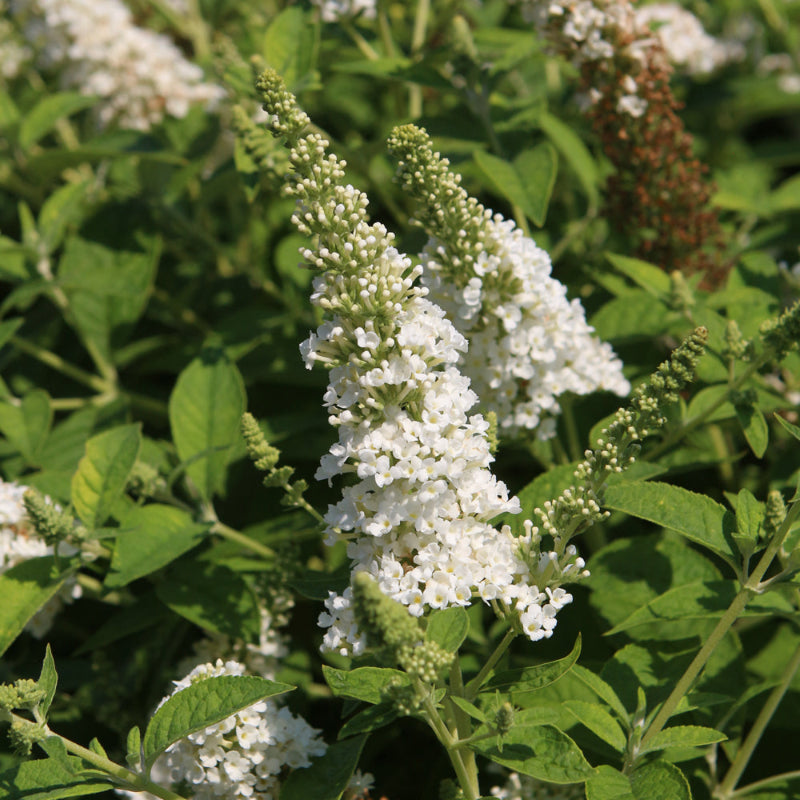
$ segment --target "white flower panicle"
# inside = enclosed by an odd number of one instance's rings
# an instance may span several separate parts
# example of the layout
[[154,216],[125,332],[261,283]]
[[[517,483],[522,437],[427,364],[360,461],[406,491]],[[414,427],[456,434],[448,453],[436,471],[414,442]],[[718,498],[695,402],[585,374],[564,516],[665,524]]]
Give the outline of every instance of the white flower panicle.
[[[559,52],[563,53],[579,69],[593,69],[608,64],[627,65],[625,71],[615,73],[617,112],[636,118],[644,114],[648,102],[641,95],[635,78],[646,57],[653,57],[651,52],[657,40],[647,28],[638,24],[634,7],[628,0],[576,0],[569,2],[556,2],[552,0],[522,0],[522,13]],[[601,92],[593,88],[581,101],[591,107],[601,99]]]
[[693,14],[676,3],[668,2],[658,2],[636,8],[635,15],[637,24],[643,28],[648,27],[655,35],[667,54],[671,63],[682,71],[692,76],[709,74],[729,63],[742,60],[745,56],[745,48],[741,42],[717,39],[707,33],[699,19]]
[[549,255],[511,222],[485,209],[461,187],[461,177],[448,170],[449,162],[433,151],[426,131],[410,125],[394,129],[388,146],[400,160],[398,170],[401,183],[419,202],[419,220],[431,237],[421,257],[424,267],[423,284],[430,289],[430,298],[444,308],[457,329],[469,340],[469,350],[461,354],[459,363],[479,398],[482,410],[496,412],[501,433],[511,436],[529,428],[542,440],[554,434],[556,417],[560,411],[557,397],[567,391],[581,396],[601,389],[625,396],[631,388],[622,374],[622,364],[609,345],[596,337],[578,300],[568,300],[565,287],[552,277]]
[[325,22],[336,22],[342,19],[351,19],[361,14],[365,19],[374,19],[376,15],[376,0],[312,0],[312,4],[320,10],[321,19]]
[[114,123],[124,128],[147,130],[161,122],[165,115],[182,118],[195,103],[212,109],[226,94],[221,87],[204,82],[201,68],[187,60],[169,37],[136,26],[128,9],[121,0],[11,0],[12,11],[21,18],[26,38],[37,53],[39,66],[58,70],[62,85],[99,98],[98,119],[101,127]]
[[[0,574],[29,559],[52,555],[54,549],[38,536],[27,514],[23,499],[28,487],[11,482],[0,481]],[[49,631],[57,614],[63,607],[81,596],[82,590],[73,577],[69,577],[64,583],[57,593],[42,607],[36,613],[26,625],[26,630],[37,638],[41,638]],[[78,551],[67,544],[61,544],[59,550],[63,555],[71,555]]]
[[[239,800],[275,800],[279,794],[280,783],[288,770],[309,767],[311,757],[324,754],[327,745],[319,738],[319,731],[313,728],[303,719],[269,701],[261,701],[238,712],[223,721],[192,734],[170,746],[154,765],[153,780],[164,785],[182,785],[190,787],[191,795],[196,800]],[[175,682],[175,689],[162,703],[190,685],[214,676],[244,674],[245,666],[239,662],[217,660],[215,664],[208,663],[196,667],[182,680]],[[141,795],[126,793],[133,798]]]
[[[319,362],[330,370],[330,382],[324,401],[339,435],[317,470],[317,478],[330,481],[341,474],[352,478],[340,501],[326,511],[328,544],[344,539],[353,572],[370,572],[384,594],[404,604],[413,615],[454,605],[469,606],[474,596],[518,612],[527,635],[533,640],[551,635],[557,611],[572,599],[559,585],[562,573],[578,573],[584,565],[574,552],[561,558],[538,552],[538,531],[528,524],[526,536],[515,539],[507,525],[499,532],[488,521],[502,512],[518,512],[519,502],[491,472],[487,422],[480,414],[467,414],[478,398],[455,365],[468,344],[438,306],[426,299],[427,290],[414,284],[421,270],[393,246],[393,236],[381,225],[367,223],[367,196],[350,185],[342,185],[344,162],[325,152],[329,143],[316,133],[297,138],[303,126],[290,127],[283,116],[284,129],[293,144],[290,157],[297,177],[289,191],[299,199],[293,220],[301,232],[316,237],[316,247],[302,252],[309,264],[322,272],[314,280],[313,303],[325,311],[326,319],[300,348],[308,368]],[[319,623],[327,628],[323,647],[357,655],[365,646],[353,616],[349,588],[341,596],[331,593]],[[294,100],[275,73],[266,72],[258,82],[271,116],[279,106],[289,110]]]

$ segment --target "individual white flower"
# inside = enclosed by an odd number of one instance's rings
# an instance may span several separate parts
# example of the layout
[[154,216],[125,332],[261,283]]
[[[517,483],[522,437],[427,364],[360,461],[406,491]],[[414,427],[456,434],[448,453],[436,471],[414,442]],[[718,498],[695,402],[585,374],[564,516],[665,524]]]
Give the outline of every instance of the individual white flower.
[[200,67],[188,61],[167,36],[135,26],[130,11],[121,0],[11,0],[11,11],[20,18],[26,38],[36,52],[39,65],[45,69],[57,69],[63,87],[76,89],[85,95],[96,96],[101,100],[97,110],[99,123],[104,126],[114,123],[124,128],[147,130],[162,121],[164,115],[183,118],[195,103],[212,109],[226,94],[221,87],[203,81],[203,73]]
[[[399,160],[399,176],[404,186],[420,203],[419,220],[431,237],[422,254],[423,283],[429,290],[429,298],[440,305],[469,343],[468,351],[459,353],[459,367],[469,378],[483,410],[496,413],[501,433],[512,436],[527,428],[544,440],[555,433],[555,417],[560,411],[557,398],[566,392],[581,395],[604,389],[624,396],[631,388],[622,374],[622,365],[608,344],[600,341],[587,323],[579,300],[568,300],[565,287],[552,277],[550,256],[511,222],[485,209],[460,186],[460,177],[448,171],[449,162],[433,152],[428,134],[412,125],[394,130],[389,145]],[[468,303],[470,315],[461,313]]]
[[[29,487],[11,482],[0,481],[0,574],[28,559],[53,555],[53,548],[45,543],[37,534],[27,514],[22,498]],[[83,590],[73,577],[69,577],[64,583],[57,593],[46,602],[27,623],[25,629],[37,638],[41,638],[49,631],[57,614],[63,607],[81,596]],[[77,550],[66,543],[60,545],[59,552],[64,555],[73,555]]]
[[360,15],[367,19],[374,19],[376,15],[376,0],[312,0],[312,4],[320,9],[321,19],[325,22],[336,22],[343,18],[348,19]]
[[[324,754],[327,745],[319,738],[319,731],[311,727],[305,720],[270,701],[261,701],[214,725],[209,726],[174,743],[157,760],[153,768],[153,780],[164,785],[188,785],[190,796],[196,800],[217,800],[221,797],[257,800],[274,800],[278,795],[281,781],[290,769],[309,767],[312,757]],[[245,664],[220,659],[213,663],[199,665],[184,678],[175,682],[175,689],[163,702],[189,686],[210,677],[225,675],[244,675]],[[132,798],[141,797],[142,793],[118,792]]]

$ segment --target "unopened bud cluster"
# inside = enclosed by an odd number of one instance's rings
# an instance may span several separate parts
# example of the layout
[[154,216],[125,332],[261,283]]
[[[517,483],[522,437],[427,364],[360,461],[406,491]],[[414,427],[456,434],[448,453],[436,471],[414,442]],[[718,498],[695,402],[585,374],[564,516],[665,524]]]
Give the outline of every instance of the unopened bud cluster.
[[619,410],[610,425],[604,429],[593,450],[586,450],[585,460],[579,464],[574,473],[576,483],[567,489],[553,501],[549,501],[534,512],[540,523],[542,531],[553,538],[556,551],[566,553],[570,546],[566,544],[572,536],[605,518],[609,513],[602,510],[602,495],[609,475],[621,472],[633,463],[642,440],[666,422],[662,409],[678,400],[680,392],[693,377],[697,362],[704,351],[708,333],[705,328],[697,328],[671,355],[669,359],[660,365],[650,379],[636,388],[627,407]]
[[527,428],[543,440],[554,435],[559,396],[568,392],[581,396],[602,389],[624,396],[631,388],[622,374],[622,364],[609,345],[600,341],[587,323],[579,300],[568,300],[565,287],[551,276],[550,256],[504,217],[486,209],[461,186],[461,177],[449,170],[449,161],[433,151],[430,138],[424,130],[408,124],[394,129],[388,147],[399,160],[398,177],[403,187],[418,202],[417,217],[431,238],[421,256],[424,269],[422,283],[468,341],[469,349],[459,357],[459,364],[480,399],[480,410],[496,412],[501,435],[512,436]]

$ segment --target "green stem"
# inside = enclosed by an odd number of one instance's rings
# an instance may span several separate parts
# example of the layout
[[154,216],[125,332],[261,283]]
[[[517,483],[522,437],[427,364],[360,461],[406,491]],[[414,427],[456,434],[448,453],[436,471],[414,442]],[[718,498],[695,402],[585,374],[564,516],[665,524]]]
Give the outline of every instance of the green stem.
[[350,22],[345,21],[341,21],[341,27],[345,30],[361,52],[368,60],[373,61],[379,60],[380,56],[359,32],[355,28]]
[[780,773],[747,785],[733,792],[732,797],[742,797],[767,787],[775,783],[800,778],[800,770],[795,770],[784,773]]
[[[463,746],[464,742],[470,740],[471,730],[471,724],[468,714],[453,703],[450,703],[455,721],[459,742],[458,747]],[[457,654],[450,671],[450,690],[454,696],[464,697],[465,688],[459,660]],[[461,755],[465,768],[470,775],[476,786],[478,785],[478,775],[475,754],[470,750]]]
[[242,533],[230,527],[219,521],[216,521],[211,528],[211,532],[224,538],[241,545],[251,551],[267,558],[274,558],[276,552],[268,547],[254,540]]
[[581,445],[574,413],[573,400],[572,396],[562,396],[559,400],[562,410],[561,417],[563,421],[567,437],[567,442],[570,456],[573,461],[580,461],[583,457],[583,452]]
[[729,401],[731,393],[737,390],[765,363],[765,359],[759,359],[749,365],[739,377],[728,387],[728,391],[722,395],[701,413],[668,435],[655,447],[643,455],[642,459],[650,461],[654,460],[688,434],[704,423],[706,419],[725,403]]
[[744,742],[737,752],[733,762],[721,783],[714,793],[714,797],[727,800],[735,795],[734,789],[751,758],[756,747],[791,683],[800,666],[800,647],[799,645],[783,672],[780,684],[773,690],[756,719]]
[[108,392],[111,387],[101,378],[73,365],[54,353],[17,336],[12,336],[9,341],[18,349],[66,376],[101,393]]
[[[411,45],[411,53],[414,57],[421,51],[425,42],[428,21],[430,13],[430,0],[418,0],[414,22]],[[409,116],[413,119],[419,118],[422,113],[422,88],[417,84],[412,84],[409,91]]]
[[[81,758],[103,772],[136,791],[146,791],[165,800],[186,800],[183,797],[151,781],[142,775],[127,769],[109,759],[62,736],[46,728],[48,736],[56,737],[63,743],[67,751]],[[20,724],[33,724],[26,718],[7,712],[10,719]]]
[[779,529],[772,538],[757,565],[742,588],[727,609],[702,647],[677,683],[643,736],[641,745],[644,745],[660,732],[671,717],[681,700],[689,691],[716,647],[744,610],[748,602],[763,589],[759,584],[772,563],[792,525],[800,512],[800,502],[794,502]]
[[[478,800],[480,793],[477,781],[477,773],[473,776],[465,764],[461,753],[456,742],[444,723],[435,707],[429,694],[423,700],[423,705],[428,723],[441,743],[445,748],[464,794],[465,800]],[[474,754],[472,758],[474,763]]]
[[503,638],[475,677],[466,685],[463,696],[470,702],[476,697],[483,683],[488,675],[498,662],[518,633],[512,625],[506,632]]

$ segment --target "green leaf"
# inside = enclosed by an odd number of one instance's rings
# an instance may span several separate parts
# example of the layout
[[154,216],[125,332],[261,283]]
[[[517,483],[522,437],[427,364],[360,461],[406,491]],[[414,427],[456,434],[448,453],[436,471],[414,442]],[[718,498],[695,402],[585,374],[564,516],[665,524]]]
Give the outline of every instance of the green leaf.
[[142,754],[141,749],[142,743],[140,730],[138,726],[133,726],[128,733],[126,743],[126,763],[132,768],[137,770],[141,767]]
[[110,572],[104,581],[107,587],[121,587],[140,577],[155,572],[198,544],[208,529],[207,525],[195,523],[187,513],[175,507],[157,504],[135,507],[121,521],[121,526],[115,543]]
[[[607,636],[639,628],[645,628],[637,631],[637,639],[663,638],[662,628],[664,623],[670,621],[683,623],[700,620],[707,621],[717,619],[725,612],[736,596],[739,588],[735,581],[698,581],[671,589],[633,612],[622,622],[606,632]],[[780,595],[771,592],[769,595],[756,596],[748,604],[745,610],[740,613],[742,617],[764,616],[778,612],[792,614],[792,605]],[[657,626],[652,634],[648,635],[648,628],[651,624]],[[688,631],[684,626],[684,637]]]
[[52,253],[61,243],[67,228],[71,223],[76,223],[87,210],[84,200],[90,185],[88,181],[81,181],[67,184],[57,189],[45,200],[38,217],[38,231],[47,253]]
[[617,714],[620,720],[627,721],[629,716],[627,709],[611,686],[593,672],[580,665],[573,665],[572,674],[593,691],[598,697],[606,702]]
[[285,9],[272,19],[264,35],[262,54],[269,65],[278,71],[284,79],[288,88],[295,93],[302,87],[302,82],[307,82],[312,68],[315,34],[315,27],[312,23],[308,12],[295,5]]
[[511,692],[527,692],[537,690],[555,682],[569,672],[577,661],[581,650],[581,639],[579,635],[570,653],[561,659],[536,666],[498,672],[484,685],[481,693],[492,692],[499,690]]
[[746,488],[742,488],[737,495],[736,510],[735,509],[738,533],[754,544],[757,542],[759,534],[765,515],[765,505],[757,500],[753,494]]
[[694,542],[710,549],[735,566],[737,560],[730,535],[734,528],[733,515],[722,506],[709,497],[670,484],[650,482],[634,482],[609,486],[605,496],[604,505],[610,509],[622,511],[635,517],[647,520],[677,532]]
[[50,432],[53,419],[53,412],[50,397],[47,392],[41,389],[35,389],[24,396],[18,406],[0,402],[0,431],[13,446],[18,449],[28,464],[39,465],[39,455]]
[[617,270],[625,275],[651,295],[663,299],[669,297],[671,289],[671,281],[669,275],[662,269],[642,260],[606,252],[606,257]]
[[339,731],[337,738],[342,739],[361,734],[368,733],[386,726],[398,718],[399,712],[393,702],[384,702],[364,709],[345,723]]
[[[11,337],[15,335],[24,322],[24,318],[20,317],[0,322],[0,348],[2,348]],[[0,248],[0,254],[2,254],[2,250]]]
[[773,416],[787,432],[789,432],[795,439],[800,440],[800,427],[795,426],[779,414],[774,414]]
[[448,698],[452,703],[471,717],[480,721],[481,722],[486,723],[490,720],[485,713],[471,702],[462,697],[452,695]]
[[54,661],[49,643],[46,645],[46,651],[42,666],[38,680],[38,686],[45,691],[45,696],[39,705],[39,711],[45,719],[55,695],[57,685],[58,677]]
[[546,112],[542,112],[539,117],[539,124],[542,130],[548,137],[574,171],[586,193],[591,206],[596,206],[599,200],[598,188],[600,179],[596,163],[586,146],[578,135],[567,125],[557,118]]
[[514,771],[548,782],[561,784],[583,782],[592,774],[592,767],[586,760],[580,749],[570,737],[551,725],[515,725],[502,741],[502,753],[491,739],[473,743],[469,746],[481,755]]
[[54,94],[49,94],[37,103],[21,123],[19,133],[19,145],[26,150],[54,128],[59,120],[69,116],[80,110],[94,106],[98,100],[94,97],[81,94],[77,92],[61,92]]
[[339,670],[323,664],[322,668],[324,677],[334,695],[360,700],[373,704],[377,704],[383,701],[382,693],[384,689],[391,684],[405,686],[410,684],[410,679],[407,674],[399,670],[393,669],[373,667],[362,667],[349,671]]
[[728,738],[725,734],[708,727],[689,725],[681,725],[664,729],[651,738],[647,743],[640,748],[639,753],[643,754],[674,747],[701,747],[723,741]]
[[107,791],[111,788],[111,780],[99,780],[94,777],[83,777],[73,774],[81,769],[81,759],[69,759],[74,771],[67,770],[57,759],[48,758],[39,760],[28,760],[0,773],[0,800],[56,800],[69,797],[80,797],[91,794]]
[[693,800],[688,782],[679,768],[665,761],[657,760],[644,765],[635,770],[631,776],[631,783],[635,800]]
[[0,574],[0,655],[2,655],[21,632],[27,623],[42,606],[54,596],[64,582],[65,576],[61,575],[54,578],[52,572],[54,561],[53,556],[44,556],[24,561]]
[[620,752],[624,752],[627,744],[627,737],[617,721],[600,705],[577,700],[564,702],[564,707],[582,724],[604,741]]
[[640,340],[662,335],[669,329],[674,313],[660,300],[645,290],[634,290],[622,296],[616,297],[605,304],[590,318],[589,322],[600,338],[607,340],[621,340],[625,339]]
[[539,228],[544,225],[550,200],[555,183],[557,168],[557,154],[551,143],[545,142],[532,149],[524,151],[517,156],[513,162],[522,181],[522,186],[527,199],[526,212]]
[[142,742],[144,756],[147,767],[151,766],[159,754],[176,741],[204,728],[219,723],[235,713],[267,698],[294,690],[292,686],[267,680],[262,677],[221,675],[200,680],[173,695],[155,711],[147,726]]
[[767,423],[761,410],[754,404],[738,405],[734,406],[736,415],[749,446],[757,458],[762,458],[767,449],[769,438],[769,432]]
[[769,198],[769,203],[773,210],[778,211],[784,211],[800,209],[800,175],[794,175],[786,180],[778,186]]
[[169,401],[169,417],[174,441],[180,458],[187,463],[186,472],[204,497],[209,499],[223,488],[228,464],[234,444],[238,442],[240,419],[246,407],[245,389],[241,375],[235,365],[229,362],[221,350],[206,350],[180,374]]
[[91,529],[101,526],[110,515],[112,507],[124,490],[130,473],[136,461],[141,443],[141,427],[139,423],[116,427],[92,437],[87,441],[84,455],[72,480],[72,502],[80,519]]
[[44,741],[38,743],[39,745],[49,757],[61,765],[65,770],[71,774],[75,774],[76,771],[69,757],[64,741],[56,735],[47,737]]
[[58,267],[58,280],[69,301],[69,321],[85,340],[91,341],[107,361],[112,362],[112,339],[114,345],[123,343],[146,306],[160,254],[158,242],[154,240],[149,252],[135,252],[111,248],[73,236],[67,239]]
[[592,776],[585,783],[586,795],[586,800],[635,800],[629,778],[625,775],[612,767],[607,765],[602,765],[597,768]]
[[313,759],[309,768],[294,770],[281,785],[280,794],[282,800],[338,800],[344,791],[357,765],[367,736],[359,736],[337,742],[330,746],[324,755]]
[[517,495],[520,501],[521,513],[517,514],[502,513],[496,520],[497,524],[509,524],[513,532],[518,535],[523,533],[523,520],[534,518],[534,509],[543,507],[544,503],[555,498],[564,490],[575,482],[574,473],[577,464],[577,463],[559,465],[539,475],[519,491]]
[[463,607],[456,606],[436,611],[429,617],[425,634],[426,640],[435,642],[448,652],[456,652],[467,636],[469,629],[469,619],[466,611]]
[[[542,215],[546,210],[546,205],[555,175],[555,160],[547,161],[548,155],[537,155],[529,157],[531,164],[525,165],[529,168],[535,168],[545,181],[546,195],[532,199],[521,179],[516,165],[481,150],[476,150],[473,154],[473,158],[489,187],[498,195],[505,198],[513,205],[517,206],[530,218],[539,224],[538,220],[544,220]],[[548,180],[547,171],[550,167],[554,172]]]
[[0,130],[4,131],[7,130],[17,122],[20,116],[18,108],[9,94],[4,91],[0,91]]
[[222,565],[195,562],[189,559],[175,563],[168,571],[165,579],[156,585],[156,596],[173,611],[204,629],[213,631],[248,641],[257,641],[260,629],[260,615],[256,599],[250,586],[241,575]]

